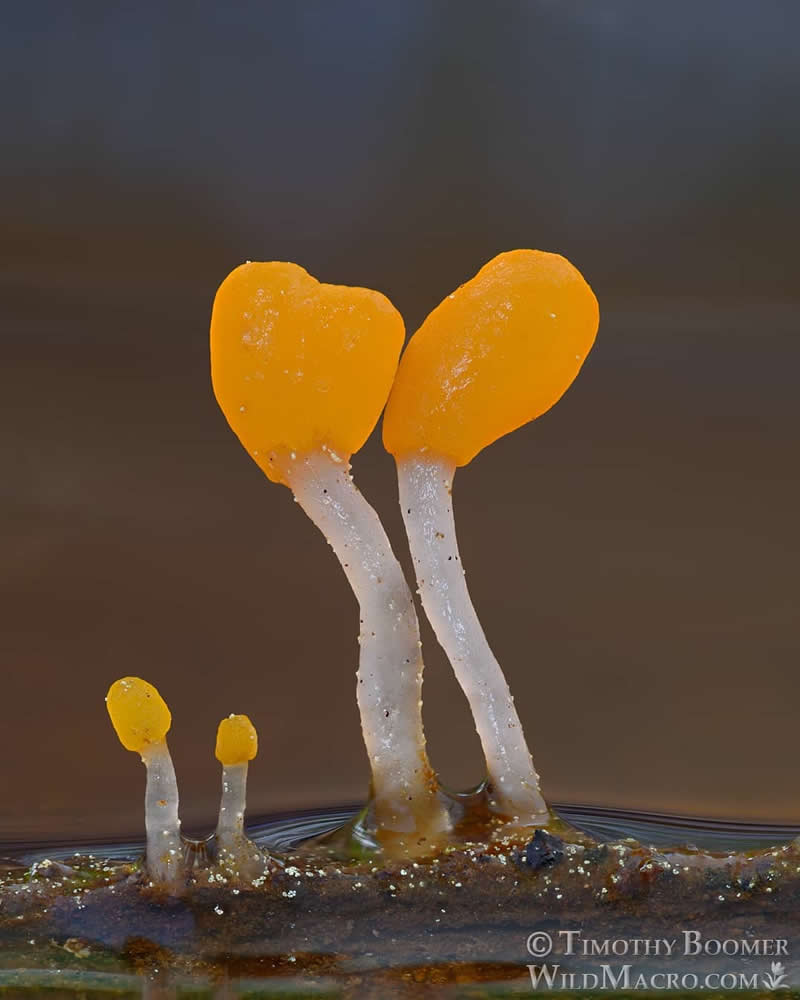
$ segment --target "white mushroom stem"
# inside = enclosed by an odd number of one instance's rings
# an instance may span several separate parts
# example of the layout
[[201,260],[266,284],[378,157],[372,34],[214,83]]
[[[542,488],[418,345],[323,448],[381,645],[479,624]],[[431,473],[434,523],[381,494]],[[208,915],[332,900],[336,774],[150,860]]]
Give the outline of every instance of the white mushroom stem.
[[148,745],[141,754],[147,773],[145,798],[146,862],[149,875],[153,882],[170,883],[177,881],[183,873],[183,847],[180,835],[180,821],[178,815],[179,798],[175,770],[165,741]]
[[458,681],[468,700],[484,752],[492,793],[490,803],[495,812],[517,818],[522,824],[539,824],[547,819],[548,811],[507,682],[489,646],[470,598],[458,550],[451,495],[455,464],[447,460],[416,455],[397,462],[400,501],[423,606],[438,639],[448,656]]
[[241,843],[244,832],[244,816],[246,805],[246,788],[248,768],[247,761],[239,764],[223,766],[222,773],[222,792],[216,836],[218,849],[233,852]]
[[246,791],[248,762],[222,766],[222,792],[218,822],[216,832],[217,862],[230,876],[248,879],[265,874],[269,867],[269,856],[244,834],[244,817],[246,806]]
[[434,777],[427,759],[421,713],[422,661],[418,622],[410,590],[377,514],[354,485],[347,465],[326,451],[295,459],[288,482],[301,506],[325,536],[340,561],[360,606],[361,623],[357,696],[365,742],[371,767],[375,815],[379,829],[399,833],[432,833],[449,828],[448,815],[437,795]]

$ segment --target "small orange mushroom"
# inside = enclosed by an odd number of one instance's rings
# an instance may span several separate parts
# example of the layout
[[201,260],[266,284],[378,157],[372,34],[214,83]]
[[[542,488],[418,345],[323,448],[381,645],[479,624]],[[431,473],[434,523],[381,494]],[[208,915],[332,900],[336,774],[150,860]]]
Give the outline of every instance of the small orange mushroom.
[[217,291],[211,319],[211,365],[214,393],[231,427],[269,479],[289,486],[299,503],[332,545],[359,602],[362,622],[357,692],[364,736],[372,771],[375,812],[378,827],[400,833],[441,828],[448,824],[427,759],[420,711],[422,668],[418,624],[410,591],[377,515],[354,486],[349,471],[350,456],[363,445],[378,420],[392,384],[405,333],[402,319],[386,297],[375,291],[320,283],[302,268],[289,262],[245,263],[228,276]]
[[545,412],[561,397],[577,375],[595,339],[599,318],[596,297],[579,272],[563,256],[532,250],[516,250],[497,256],[433,310],[411,339],[402,358],[386,410],[383,427],[384,444],[397,460],[401,504],[423,605],[470,704],[486,758],[494,810],[525,823],[540,823],[547,815],[547,808],[506,680],[488,644],[469,596],[457,546],[451,492],[456,467],[465,465],[488,444]]
[[183,873],[183,851],[178,813],[179,798],[175,771],[167,745],[166,735],[171,725],[171,716],[168,706],[154,686],[139,678],[125,677],[112,684],[106,697],[106,705],[113,726],[124,748],[140,755],[147,772],[145,801],[146,861],[148,872],[153,882],[167,885],[174,884]]
[[255,758],[258,750],[257,732],[247,715],[231,715],[220,722],[217,733],[215,755],[222,765],[222,793],[216,834],[217,862],[230,874],[245,878],[263,875],[268,866],[268,857],[244,834],[244,816],[246,805],[246,787],[249,762]]

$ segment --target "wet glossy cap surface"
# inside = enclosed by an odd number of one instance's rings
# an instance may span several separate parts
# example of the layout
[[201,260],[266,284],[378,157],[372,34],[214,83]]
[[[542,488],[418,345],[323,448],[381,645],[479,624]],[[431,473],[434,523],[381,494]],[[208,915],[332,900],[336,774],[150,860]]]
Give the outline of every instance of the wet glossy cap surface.
[[122,745],[130,751],[142,753],[147,746],[162,742],[171,726],[171,712],[156,688],[148,682],[136,677],[125,677],[112,684],[106,697],[106,705],[114,728]]
[[216,757],[223,765],[228,766],[245,763],[251,760],[256,756],[258,749],[257,731],[247,715],[231,715],[221,721],[218,728],[215,752]]
[[392,384],[404,338],[404,322],[389,300],[379,292],[363,288],[322,284],[296,264],[279,262],[253,263],[238,266],[224,281],[216,294],[211,321],[211,368],[214,393],[232,429],[268,477],[278,482],[286,480],[287,463],[295,457],[326,447],[344,462],[365,443],[380,415]]
[[562,256],[535,250],[514,250],[495,257],[432,312],[411,339],[401,361],[384,418],[383,437],[385,447],[398,458],[426,451],[464,466],[489,443],[547,411],[573,382],[595,339],[599,320],[598,304],[592,290],[574,266]]

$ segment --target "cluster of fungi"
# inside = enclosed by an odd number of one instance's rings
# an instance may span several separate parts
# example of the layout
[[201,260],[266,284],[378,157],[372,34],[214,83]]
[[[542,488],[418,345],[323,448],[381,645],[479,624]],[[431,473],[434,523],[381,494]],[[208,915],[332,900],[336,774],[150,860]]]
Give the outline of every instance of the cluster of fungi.
[[[333,547],[358,601],[361,621],[357,697],[372,779],[369,824],[379,842],[411,851],[416,842],[432,846],[446,840],[458,818],[454,799],[441,789],[427,757],[421,712],[422,659],[419,627],[411,591],[378,516],[352,481],[349,458],[363,446],[384,410],[383,442],[396,461],[401,505],[422,604],[469,703],[486,761],[487,811],[510,828],[529,831],[548,822],[549,814],[508,686],[472,606],[457,546],[452,501],[454,473],[494,440],[546,412],[571,385],[594,342],[599,318],[596,298],[579,272],[562,255],[517,249],[496,257],[432,311],[401,354],[405,332],[402,318],[386,297],[372,289],[322,284],[294,263],[244,263],[227,277],[216,294],[211,321],[211,370],[216,400],[241,443],[270,480],[285,485]],[[154,884],[177,884],[183,876],[176,779],[165,741],[171,715],[157,691],[145,681],[129,677],[112,684],[106,704],[123,746],[140,754],[147,768],[146,815],[148,873]],[[223,794],[216,840],[218,863],[237,875],[269,874],[271,860],[243,834],[247,762],[256,754],[256,734],[246,716],[231,716],[220,724],[216,754],[223,766]]]
[[[178,888],[184,877],[184,849],[181,837],[178,810],[179,801],[176,775],[166,741],[166,735],[171,725],[171,712],[155,686],[139,678],[126,676],[112,684],[106,698],[108,712],[121,743],[126,749],[140,754],[147,771],[145,818],[147,840],[146,863],[148,873],[153,884]],[[222,796],[214,842],[217,866],[235,878],[258,878],[269,871],[269,858],[243,833],[248,763],[257,754],[257,733],[248,716],[232,714],[219,723],[215,752],[222,767]]]

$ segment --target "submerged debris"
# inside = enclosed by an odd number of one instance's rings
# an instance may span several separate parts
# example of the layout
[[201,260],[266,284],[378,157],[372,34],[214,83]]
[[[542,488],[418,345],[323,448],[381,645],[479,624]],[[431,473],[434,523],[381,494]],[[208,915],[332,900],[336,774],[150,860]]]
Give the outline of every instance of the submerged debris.
[[[800,847],[794,843],[768,850],[726,854],[656,850],[631,840],[602,844],[563,824],[540,830],[528,842],[494,822],[479,839],[477,825],[465,826],[448,849],[422,860],[388,859],[381,850],[359,860],[338,855],[319,841],[277,856],[272,873],[233,884],[207,879],[203,871],[191,872],[179,893],[166,894],[152,886],[144,870],[91,857],[66,858],[71,874],[59,879],[0,877],[0,930],[6,945],[25,949],[28,941],[49,943],[63,955],[65,948],[81,968],[155,970],[222,976],[347,976],[359,971],[508,962],[523,973],[531,959],[525,949],[528,935],[543,926],[556,941],[559,930],[580,927],[585,935],[651,938],[675,934],[675,927],[701,928],[704,937],[785,938],[795,926],[800,897]],[[37,965],[51,953],[29,947],[27,960]]]
[[561,838],[542,829],[537,829],[532,840],[527,845],[522,856],[526,865],[533,870],[543,868],[552,867],[562,861],[564,857],[564,843]]

